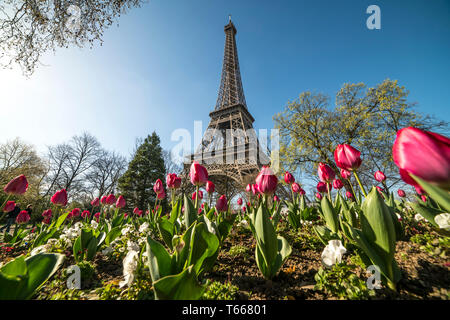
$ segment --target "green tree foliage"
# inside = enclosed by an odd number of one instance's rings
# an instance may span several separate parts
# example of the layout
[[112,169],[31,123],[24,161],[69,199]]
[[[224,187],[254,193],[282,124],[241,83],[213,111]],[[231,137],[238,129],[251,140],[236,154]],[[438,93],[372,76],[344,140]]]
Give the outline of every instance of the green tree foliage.
[[416,111],[414,104],[407,101],[408,91],[396,81],[387,79],[374,87],[368,88],[364,83],[350,84],[344,84],[336,95],[335,106],[331,108],[329,97],[320,93],[302,92],[297,100],[288,103],[284,110],[274,116],[276,128],[280,129],[280,161],[285,170],[301,171],[310,177],[317,178],[317,164],[321,161],[328,164],[338,171],[334,161],[334,151],[338,144],[347,143],[360,150],[363,164],[360,170],[360,176],[365,184],[374,184],[373,173],[379,169],[384,172],[388,178],[388,187],[401,182],[398,171],[392,159],[392,146],[398,130],[404,127],[413,126],[428,130],[438,131],[448,130],[448,123],[437,120],[431,116],[421,114]]
[[[165,169],[165,165],[159,136],[153,131],[137,148],[132,159],[129,164],[127,170],[119,180],[118,186],[120,195],[121,194],[125,197],[127,204],[127,209],[131,211],[134,207],[138,207],[142,210],[146,210],[148,205],[154,206],[156,199],[156,195],[153,190],[153,186],[156,180],[161,179],[164,183],[166,174]],[[166,201],[163,201],[163,206],[166,206]]]

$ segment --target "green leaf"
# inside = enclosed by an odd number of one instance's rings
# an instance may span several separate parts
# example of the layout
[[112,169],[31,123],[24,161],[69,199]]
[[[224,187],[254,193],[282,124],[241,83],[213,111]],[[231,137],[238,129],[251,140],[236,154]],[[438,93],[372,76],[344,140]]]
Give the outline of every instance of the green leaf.
[[265,205],[266,204],[261,204],[258,209],[255,219],[255,224],[256,240],[266,265],[271,265],[275,259],[277,255],[278,247],[277,236],[274,228],[269,218],[269,212]]
[[[186,265],[194,265],[194,270],[197,275],[201,274],[205,271],[211,268],[215,261],[218,254],[219,244],[219,240],[215,234],[208,232],[206,225],[203,223],[199,223],[195,225],[195,226],[191,235],[190,250]],[[207,259],[212,257],[214,259]]]
[[153,286],[155,294],[155,298],[159,300],[196,300],[200,299],[204,292],[206,288],[199,284],[194,269],[193,271],[193,266],[191,266],[182,272],[176,275],[167,276],[158,280],[152,284]]
[[152,280],[154,282],[162,278],[171,274],[172,258],[163,246],[163,245],[149,237],[147,237],[147,243],[148,265],[149,269]]
[[438,228],[439,228],[439,225],[435,222],[434,218],[439,214],[443,213],[443,211],[429,207],[424,205],[419,202],[415,202],[417,203],[410,203],[411,207],[418,213],[422,216],[430,223],[434,226]]
[[81,261],[84,254],[81,242],[81,236],[79,236],[75,241],[73,247],[73,255],[76,262],[77,262]]
[[321,206],[325,221],[327,226],[333,233],[337,233],[338,231],[338,219],[337,215],[332,206],[332,205],[328,199],[328,197],[324,196],[321,201]]
[[109,231],[107,235],[106,234],[105,243],[108,247],[117,237],[121,235],[122,226],[118,226],[113,228],[112,228],[110,232]]
[[164,216],[157,222],[157,226],[162,238],[165,243],[171,250],[173,249],[172,244],[172,239],[174,235],[175,228],[173,223]]
[[410,174],[411,177],[418,182],[423,189],[427,192],[429,196],[435,200],[446,212],[450,212],[450,194],[446,191],[425,181],[422,179],[412,174]]
[[191,200],[185,195],[184,196],[184,220],[186,228],[187,230],[196,220],[198,215]]

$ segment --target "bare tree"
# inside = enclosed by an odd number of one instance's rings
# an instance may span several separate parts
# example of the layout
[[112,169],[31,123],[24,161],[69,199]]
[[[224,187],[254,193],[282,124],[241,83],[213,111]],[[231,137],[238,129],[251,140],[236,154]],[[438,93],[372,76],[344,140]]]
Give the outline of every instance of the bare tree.
[[179,174],[182,172],[183,168],[182,164],[181,163],[177,163],[172,160],[172,157],[170,151],[166,150],[163,150],[162,152],[162,156],[164,161],[166,172],[167,173],[174,173]]
[[140,0],[10,0],[2,0],[0,4],[0,65],[9,66],[13,63],[20,64],[25,74],[29,75],[33,73],[37,64],[44,53],[48,51],[54,51],[59,47],[68,47],[72,45],[82,47],[88,44],[91,48],[97,40],[101,44],[104,30],[117,21],[118,17],[134,7],[139,7],[147,1]]

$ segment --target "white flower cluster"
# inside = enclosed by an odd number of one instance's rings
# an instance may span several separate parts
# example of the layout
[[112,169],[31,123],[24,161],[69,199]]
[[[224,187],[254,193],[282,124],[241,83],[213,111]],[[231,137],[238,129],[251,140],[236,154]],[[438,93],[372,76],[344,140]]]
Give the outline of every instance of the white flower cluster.
[[68,228],[66,227],[63,231],[62,235],[60,236],[60,240],[65,247],[70,247],[75,239],[81,235],[83,224],[82,222],[76,222],[72,227]]
[[450,213],[443,213],[436,215],[434,219],[437,224],[439,225],[440,229],[443,229],[447,231],[450,231]]
[[49,252],[56,243],[57,245],[58,240],[53,238],[50,238],[45,245],[42,245],[33,249],[30,254],[30,256],[33,256],[38,254],[41,253]]

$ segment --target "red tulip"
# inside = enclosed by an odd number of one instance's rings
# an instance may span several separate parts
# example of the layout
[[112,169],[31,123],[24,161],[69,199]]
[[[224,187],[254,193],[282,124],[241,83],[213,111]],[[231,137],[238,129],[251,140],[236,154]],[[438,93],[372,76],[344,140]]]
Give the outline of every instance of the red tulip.
[[327,192],[327,187],[326,183],[322,182],[318,182],[317,186],[317,190],[320,194],[321,193]]
[[194,161],[191,165],[190,170],[190,174],[189,172],[191,182],[193,185],[200,186],[205,184],[208,180],[208,173],[206,169],[206,168],[201,165],[196,161]]
[[78,208],[74,208],[71,213],[73,217],[76,217],[80,215],[80,211],[82,211]]
[[275,195],[273,199],[274,202],[276,202],[280,201],[279,197]]
[[419,185],[408,174],[412,174],[428,182],[439,186],[450,191],[450,139],[436,133],[421,130],[417,128],[409,127],[401,129],[397,132],[397,136],[393,148],[393,158],[395,163],[399,168],[402,179],[407,183],[413,185]]
[[247,209],[246,210],[246,206],[245,206],[243,207],[242,208],[242,212],[245,213]]
[[351,172],[347,170],[343,169],[340,169],[340,174],[343,179],[349,179],[351,176]]
[[[201,199],[203,199],[203,193],[200,189],[199,191],[198,198]],[[192,195],[192,199],[195,200],[196,196],[196,192],[195,191]]]
[[255,180],[257,186],[259,191],[264,194],[271,194],[275,191],[277,187],[278,179],[273,173],[272,169],[271,168],[267,166],[263,166],[263,167],[258,175]]
[[399,190],[397,191],[399,196],[401,197],[405,197],[406,195],[405,191],[401,189],[397,189]]
[[300,188],[298,192],[300,195],[305,195],[306,193],[304,189]]
[[382,171],[377,171],[376,173],[375,171],[374,177],[378,182],[382,182],[386,180],[386,177]]
[[153,187],[154,192],[157,194],[163,193],[164,191],[164,187],[162,182],[161,179],[157,179]]
[[339,168],[351,171],[355,170],[359,168],[362,162],[360,156],[361,152],[351,146],[347,144],[341,144],[335,149],[334,156],[336,164]]
[[43,222],[43,223],[48,225],[49,224],[51,223],[51,217],[44,217]]
[[322,197],[321,192],[320,194],[319,192],[315,194],[316,198],[320,200],[322,199]]
[[335,173],[333,169],[329,166],[328,165],[321,162],[320,162],[318,166],[318,171],[319,179],[323,182],[328,182],[332,181],[335,177]]
[[249,183],[246,187],[246,192],[251,192],[252,190],[252,185],[250,184]]
[[[171,189],[175,189],[176,188],[176,184],[177,176],[175,173],[169,173],[166,177],[166,183],[167,187]],[[181,183],[181,178],[180,181]]]
[[295,179],[292,174],[287,171],[286,172],[284,176],[284,180],[287,184],[291,184],[295,182]]
[[215,189],[215,186],[213,182],[209,181],[206,182],[206,188],[205,186],[206,191],[210,194],[214,193]]
[[90,217],[90,212],[88,210],[84,210],[81,214],[82,219],[83,218]]
[[137,208],[136,206],[133,211],[134,214],[138,214],[139,210],[138,206]]
[[124,213],[124,219],[128,218],[128,214],[126,213]]
[[339,190],[340,189],[344,186],[342,181],[340,179],[336,179],[334,180],[333,181],[333,186],[334,188]]
[[346,194],[347,198],[351,199],[355,198],[354,197],[352,193],[353,192],[347,191],[346,190]]
[[237,203],[239,206],[242,206],[243,202],[242,198],[238,198]]
[[174,184],[174,188],[176,189],[180,188],[181,184],[182,181],[180,177],[176,177],[175,180]]
[[107,205],[111,205],[115,204],[116,200],[116,197],[112,194],[111,194],[107,196],[106,199],[106,203]]
[[4,212],[10,212],[14,209],[16,205],[14,201],[7,201],[7,202],[4,208],[3,209]]
[[50,209],[46,210],[42,213],[42,215],[45,219],[46,218],[51,217],[52,215],[52,210]]
[[96,198],[95,199],[91,201],[91,205],[94,207],[100,206],[99,205],[100,201],[98,197]]
[[15,220],[17,224],[22,224],[28,222],[30,220],[30,216],[27,210],[22,210],[18,215]]
[[98,221],[99,223],[100,214],[102,213],[98,212],[95,214],[94,213],[94,217],[97,223]]
[[293,183],[292,183],[291,187],[293,192],[296,193],[298,193],[299,192],[301,188],[299,184],[295,182]]
[[68,201],[67,198],[67,191],[64,189],[61,190],[56,192],[55,193],[51,198],[51,202],[56,205],[65,206],[66,206]]
[[117,200],[116,202],[116,206],[117,208],[121,208],[125,207],[126,203],[126,202],[123,196],[121,195],[120,195]]
[[228,205],[227,200],[225,195],[223,195],[217,200],[216,205],[216,207],[219,212],[224,212],[228,210]]
[[4,192],[8,194],[19,195],[20,195],[24,194],[27,190],[28,186],[28,182],[25,176],[23,174],[16,177],[10,181],[8,183],[4,188]]
[[100,201],[102,205],[106,205],[107,203],[107,196],[103,196]]

